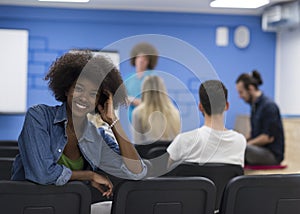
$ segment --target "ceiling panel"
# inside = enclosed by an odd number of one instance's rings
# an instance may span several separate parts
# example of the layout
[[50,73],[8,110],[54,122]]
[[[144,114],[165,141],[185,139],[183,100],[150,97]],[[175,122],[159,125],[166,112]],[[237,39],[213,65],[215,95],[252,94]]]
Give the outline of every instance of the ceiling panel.
[[[38,2],[38,0],[0,0],[0,5],[12,5],[27,6],[46,7],[69,8],[94,9],[105,9],[128,10],[151,11],[176,12],[185,12],[202,13],[227,14],[256,15],[260,15],[265,7],[263,7],[256,9],[229,9],[211,8],[209,4],[211,0],[91,0],[87,3],[66,3],[42,2]],[[280,2],[286,2],[292,0],[270,0],[270,5]]]

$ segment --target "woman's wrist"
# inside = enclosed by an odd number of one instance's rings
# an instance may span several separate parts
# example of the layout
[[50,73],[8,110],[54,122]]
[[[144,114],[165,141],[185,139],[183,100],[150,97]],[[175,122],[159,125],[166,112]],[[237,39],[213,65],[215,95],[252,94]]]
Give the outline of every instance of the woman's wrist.
[[116,117],[109,125],[109,128],[112,129],[119,120],[120,119]]
[[89,176],[89,181],[93,181],[94,180],[94,176],[95,172],[91,171],[89,171],[88,178]]
[[92,181],[94,174],[94,172],[89,170],[76,170],[74,171],[73,169],[72,173],[71,180],[83,180],[83,181],[85,180]]

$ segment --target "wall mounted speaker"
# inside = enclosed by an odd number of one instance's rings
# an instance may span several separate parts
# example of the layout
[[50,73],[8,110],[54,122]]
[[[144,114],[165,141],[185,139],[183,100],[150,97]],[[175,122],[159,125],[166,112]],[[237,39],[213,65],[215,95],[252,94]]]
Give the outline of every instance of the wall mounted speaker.
[[239,48],[245,48],[249,45],[250,41],[250,32],[248,28],[244,26],[239,26],[235,29],[234,36],[234,41],[235,45]]

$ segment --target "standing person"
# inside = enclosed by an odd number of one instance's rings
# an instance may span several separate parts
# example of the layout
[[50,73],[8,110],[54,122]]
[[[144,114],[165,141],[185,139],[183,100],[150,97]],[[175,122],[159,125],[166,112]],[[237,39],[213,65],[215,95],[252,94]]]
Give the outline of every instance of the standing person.
[[135,73],[130,75],[125,81],[125,83],[130,103],[128,111],[129,121],[132,122],[132,113],[133,109],[141,103],[141,91],[142,83],[146,76],[153,75],[155,74],[154,68],[156,67],[158,59],[158,53],[155,47],[148,43],[143,43],[138,44],[134,46],[131,52],[131,57],[130,61],[131,65],[135,67]]
[[236,81],[236,88],[240,97],[251,106],[251,135],[247,142],[247,146],[245,158],[246,164],[253,165],[279,165],[284,158],[284,132],[280,112],[278,106],[259,89],[259,87],[263,82],[260,73],[254,70],[251,74],[245,73],[239,76]]
[[244,136],[235,131],[226,129],[224,122],[224,112],[228,110],[229,106],[227,99],[229,93],[223,83],[217,80],[208,80],[201,84],[199,90],[199,99],[200,97],[199,108],[200,112],[204,115],[204,124],[202,127],[186,132],[179,134],[170,145],[167,149],[169,156],[168,166],[170,167],[173,163],[179,164],[182,162],[190,162],[203,164],[208,163],[217,163],[234,164],[244,166],[244,156],[246,144],[246,140]]
[[142,93],[141,104],[134,109],[132,122],[133,126],[133,135],[135,144],[139,144],[152,143],[156,141],[170,141],[174,139],[176,135],[180,133],[180,115],[178,110],[173,104],[168,95],[165,85],[161,77],[155,76],[147,76],[144,80],[142,87]]
[[[147,170],[133,146],[128,140],[119,121],[114,112],[114,107],[121,104],[126,103],[126,92],[119,72],[110,60],[102,56],[93,56],[88,50],[72,53],[66,53],[54,62],[45,78],[57,101],[61,102],[61,105],[51,106],[41,104],[29,108],[26,114],[24,124],[18,140],[20,154],[16,157],[13,167],[12,180],[28,180],[40,184],[47,185],[52,184],[63,185],[72,180],[88,181],[91,185],[101,192],[104,197],[111,197],[113,187],[111,182],[105,174],[99,174],[94,171],[100,170],[118,177],[130,179],[140,179],[145,176]],[[118,143],[121,155],[113,151],[107,144],[115,143],[111,137],[95,127],[87,118],[87,113],[100,112],[101,117],[110,127]]]

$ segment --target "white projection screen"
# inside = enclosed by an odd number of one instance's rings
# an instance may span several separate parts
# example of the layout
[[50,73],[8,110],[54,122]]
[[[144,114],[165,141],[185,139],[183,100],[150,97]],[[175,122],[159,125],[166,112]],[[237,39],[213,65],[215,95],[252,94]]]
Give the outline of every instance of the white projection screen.
[[17,114],[26,112],[27,98],[27,79],[28,57],[28,31],[26,30],[4,29],[0,29],[0,58],[1,62],[0,77],[0,114]]

